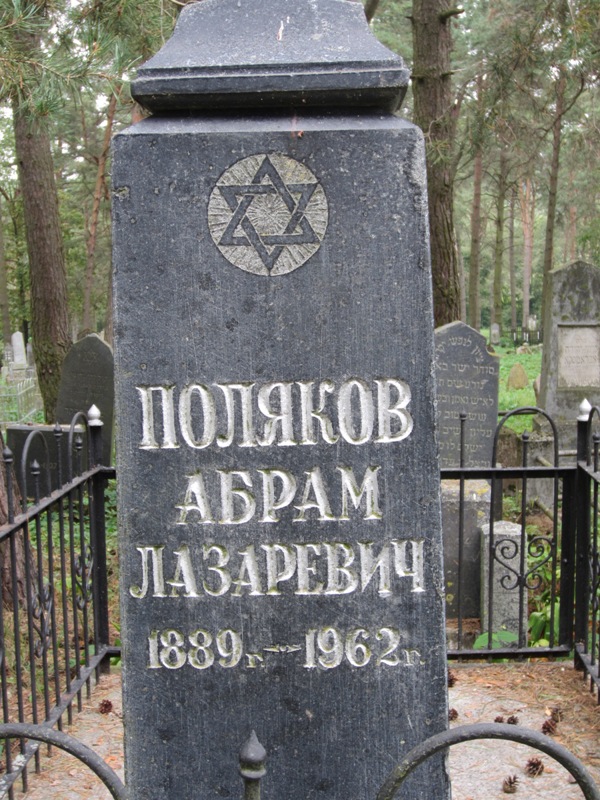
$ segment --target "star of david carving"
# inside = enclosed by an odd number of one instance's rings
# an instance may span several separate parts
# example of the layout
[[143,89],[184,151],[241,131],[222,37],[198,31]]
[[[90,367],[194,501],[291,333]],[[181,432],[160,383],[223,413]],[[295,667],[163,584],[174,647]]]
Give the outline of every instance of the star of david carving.
[[[286,248],[295,245],[319,245],[321,241],[305,214],[307,207],[319,185],[318,183],[285,183],[278,171],[267,155],[249,184],[241,185],[219,185],[218,189],[233,214],[219,241],[219,246],[252,247],[270,274]],[[288,211],[279,224],[277,232],[267,232],[260,230],[252,220],[252,212],[260,211],[256,206],[264,202],[265,198],[278,198]]]

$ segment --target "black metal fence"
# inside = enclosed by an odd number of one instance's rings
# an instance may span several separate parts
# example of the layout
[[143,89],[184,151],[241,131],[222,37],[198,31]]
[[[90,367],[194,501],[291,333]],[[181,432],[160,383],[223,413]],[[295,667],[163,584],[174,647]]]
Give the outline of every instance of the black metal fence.
[[600,473],[600,409],[596,406],[591,409],[588,421],[579,422],[577,487],[578,491],[577,516],[578,540],[575,630],[575,654],[576,662],[589,678],[591,692],[595,690],[600,704],[600,556],[599,497]]
[[[449,659],[565,657],[574,652],[577,666],[585,672],[600,699],[600,407],[582,406],[574,438],[576,449],[561,451],[559,433],[552,419],[540,408],[526,408],[507,413],[499,422],[495,435],[490,468],[466,468],[463,446],[458,468],[442,469],[442,482],[456,481],[459,495],[458,512],[450,527],[445,519],[446,582],[453,585],[447,603]],[[527,431],[518,438],[518,465],[498,465],[499,443],[510,419],[526,413],[540,421],[536,435]],[[469,572],[475,551],[479,577],[476,615],[472,615],[473,573]],[[483,481],[489,486],[489,494],[473,492],[473,486]],[[470,507],[471,496],[479,498],[476,515]],[[461,442],[465,442],[467,420],[463,415]],[[468,539],[476,536],[475,546]]]
[[[576,661],[600,696],[600,531],[599,508],[600,464],[600,408],[583,415],[577,425],[577,452],[560,452],[558,432],[552,420],[539,408],[527,408],[505,414],[496,429],[490,467],[464,467],[467,414],[463,415],[459,465],[442,471],[443,505],[448,501],[448,485],[458,498],[456,515],[444,519],[447,596],[448,654],[451,659],[566,657],[574,652]],[[100,464],[102,426],[97,413],[77,414],[67,433],[57,426],[49,443],[47,435],[32,428],[17,465],[10,450],[4,450],[5,496],[0,495],[0,512],[7,521],[0,528],[0,699],[3,724],[43,724],[45,731],[71,720],[74,705],[81,708],[82,692],[91,693],[90,681],[120,650],[110,644],[106,539],[105,492],[108,480],[115,477],[114,469]],[[0,787],[13,800],[17,780],[26,791],[28,764],[33,757],[37,767],[39,740],[4,739]],[[502,438],[512,418],[525,414],[539,418],[545,430],[546,451],[540,452],[538,440],[527,432],[518,439],[518,458],[499,457]]]
[[[109,646],[109,631],[105,531],[105,490],[108,479],[114,476],[114,469],[100,465],[102,423],[95,409],[76,415],[67,433],[58,425],[51,440],[33,427],[17,465],[10,450],[4,449],[5,492],[0,493],[0,512],[6,522],[0,528],[0,698],[3,723],[41,723],[62,729],[64,715],[71,722],[73,703],[81,709],[82,691],[90,692],[90,678],[102,669],[116,651]],[[25,792],[28,784],[28,763],[33,757],[38,767],[39,743],[23,740],[3,740],[0,794],[13,800],[17,780]],[[39,458],[29,458],[34,451]]]

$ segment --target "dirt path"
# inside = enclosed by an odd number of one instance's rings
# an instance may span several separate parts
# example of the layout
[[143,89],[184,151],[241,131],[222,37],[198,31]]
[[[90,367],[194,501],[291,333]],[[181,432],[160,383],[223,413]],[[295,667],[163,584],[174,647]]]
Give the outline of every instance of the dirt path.
[[[568,664],[541,664],[452,666],[456,681],[450,692],[450,706],[459,714],[453,725],[493,721],[498,717],[518,716],[518,724],[539,731],[553,708],[560,708],[561,718],[553,737],[582,759],[600,785],[600,710],[579,674]],[[569,782],[569,775],[546,755],[540,755],[544,766],[543,774],[535,778],[527,776],[525,769],[528,759],[537,754],[522,746],[494,741],[466,743],[452,749],[450,767],[454,800],[493,800],[506,797],[502,787],[504,778],[516,776],[518,799],[543,798],[547,800],[578,800],[583,796],[580,790]],[[123,777],[123,770],[120,672],[114,671],[111,675],[103,677],[89,700],[83,699],[83,709],[68,732],[83,741],[103,756],[107,763]],[[25,800],[106,800],[111,796],[94,775],[72,758],[56,752],[52,757],[43,759],[42,775],[30,775],[30,788]]]

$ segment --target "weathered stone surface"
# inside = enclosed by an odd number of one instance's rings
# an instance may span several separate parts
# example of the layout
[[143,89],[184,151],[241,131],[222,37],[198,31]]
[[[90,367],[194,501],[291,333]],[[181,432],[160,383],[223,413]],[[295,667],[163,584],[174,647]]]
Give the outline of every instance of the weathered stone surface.
[[[492,633],[508,632],[519,636],[520,591],[517,578],[521,571],[520,563],[521,555],[521,525],[507,521],[498,521],[494,523],[493,534],[489,523],[481,527],[481,611],[482,629],[487,632],[490,627],[490,586],[493,586],[491,626]],[[521,630],[527,632],[527,597],[525,597],[521,620]],[[493,556],[490,561],[490,536],[494,537],[491,544]]]
[[[321,115],[307,111],[150,118],[116,137],[114,171],[117,414],[127,782],[135,800],[238,796],[237,753],[253,728],[268,752],[265,796],[346,800],[373,797],[387,773],[409,746],[447,726],[439,477],[434,437],[432,320],[422,137],[414,127],[386,113],[359,111]],[[426,766],[405,790],[410,800],[448,797],[447,780],[440,760]],[[351,4],[305,1],[295,5],[324,13]],[[291,5],[272,0],[259,5],[268,19]]]
[[521,363],[514,364],[509,373],[506,384],[508,389],[518,390],[526,388],[529,384],[529,380],[526,372]]
[[25,346],[23,334],[20,330],[11,335],[11,341],[13,352],[13,364],[14,368],[27,368],[27,362]]
[[576,420],[580,403],[586,398],[594,405],[600,403],[600,269],[594,265],[579,261],[549,273],[552,302],[550,323],[546,323],[544,334],[544,348],[541,379],[540,404],[550,415],[558,426],[561,448],[571,449],[575,446],[576,430]]
[[443,468],[459,467],[460,461],[461,414],[465,414],[465,442],[464,467],[487,466],[491,464],[494,432],[497,424],[499,360],[487,351],[485,338],[472,328],[461,322],[453,322],[435,330],[436,374],[438,409],[438,429],[441,463]]
[[100,410],[103,423],[103,464],[111,464],[112,436],[114,409],[114,362],[112,348],[96,334],[89,334],[73,345],[63,363],[57,406],[57,419],[59,423],[70,424],[75,414],[80,411],[87,412],[93,404]]
[[270,0],[266,2],[241,2],[237,0],[205,0],[183,8],[174,34],[157,55],[140,68],[132,86],[132,95],[143,105],[154,110],[178,110],[250,107],[254,109],[285,106],[299,108],[315,106],[379,106],[393,110],[399,106],[408,85],[409,73],[401,58],[384,47],[366,27],[362,6],[345,0]]
[[444,541],[444,572],[446,583],[446,612],[448,618],[478,618],[480,610],[480,528],[489,521],[491,502],[491,492],[489,483],[482,480],[465,480],[462,501],[462,544],[460,539],[461,509],[460,481],[442,481],[442,526]]

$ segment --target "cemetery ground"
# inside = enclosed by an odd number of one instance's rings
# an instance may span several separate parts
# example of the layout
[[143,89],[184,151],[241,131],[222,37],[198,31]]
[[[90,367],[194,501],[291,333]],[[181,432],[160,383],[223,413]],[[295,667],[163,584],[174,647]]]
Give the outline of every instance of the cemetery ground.
[[[502,720],[540,731],[549,719],[558,719],[552,737],[571,751],[589,768],[596,781],[600,782],[600,709],[570,660],[551,663],[451,664],[449,698],[453,726]],[[548,757],[521,745],[500,741],[463,743],[451,750],[450,769],[454,800],[473,800],[504,797],[503,782],[517,777],[517,797],[550,800],[578,800],[582,795],[578,787],[572,785],[567,773]],[[90,696],[82,698],[82,712],[76,715],[69,732],[97,751],[113,769],[123,776],[123,738],[120,666],[115,666],[109,675],[103,675]],[[89,771],[65,753],[54,752],[50,758],[43,756],[41,775],[30,774],[30,789],[26,800],[106,800],[110,794]],[[268,800],[268,773],[263,788],[263,797]],[[210,752],[196,752],[197,758],[210,758]],[[543,767],[541,774],[531,774],[539,771],[538,757]],[[301,767],[298,767],[298,782],[302,781]],[[240,742],[247,732],[240,731]]]

